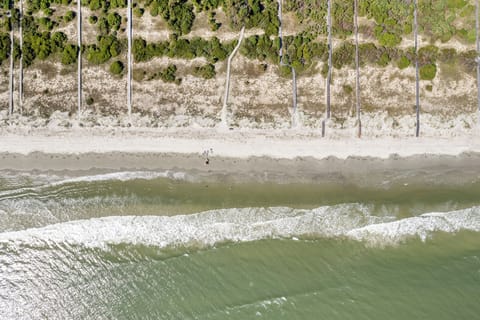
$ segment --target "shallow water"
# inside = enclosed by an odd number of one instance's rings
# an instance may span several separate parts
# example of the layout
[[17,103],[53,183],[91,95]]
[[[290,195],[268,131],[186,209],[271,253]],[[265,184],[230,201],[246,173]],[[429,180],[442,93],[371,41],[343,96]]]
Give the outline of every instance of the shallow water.
[[346,181],[309,184],[237,183],[227,177],[204,180],[187,173],[143,171],[90,173],[68,171],[44,173],[1,171],[0,176],[0,319],[280,319],[453,319],[474,319],[480,311],[480,182],[474,178],[464,183],[412,183],[389,176],[386,184],[360,186]]

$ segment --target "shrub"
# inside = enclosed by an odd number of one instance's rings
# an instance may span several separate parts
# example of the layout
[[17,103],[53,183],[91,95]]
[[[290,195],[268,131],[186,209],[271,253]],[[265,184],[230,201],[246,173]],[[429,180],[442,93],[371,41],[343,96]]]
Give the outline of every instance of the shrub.
[[107,18],[108,24],[110,30],[118,30],[121,24],[121,17],[118,13],[114,12],[109,14],[108,14]]
[[62,32],[54,32],[50,39],[50,44],[52,48],[52,51],[62,51],[64,46],[64,43],[67,39],[67,35]]
[[91,105],[94,103],[94,99],[90,96],[86,99],[86,104],[90,106]]
[[442,49],[438,57],[441,62],[448,63],[454,63],[457,55],[457,53],[456,49],[452,48],[444,48],[446,49]]
[[78,50],[77,46],[70,44],[68,44],[64,47],[61,60],[62,64],[68,65],[71,64],[75,63],[77,60]]
[[4,34],[0,33],[0,65],[4,59],[5,60],[9,57],[10,51],[10,39],[8,35],[9,34]]
[[391,59],[387,52],[383,52],[380,57],[378,61],[377,62],[378,65],[382,67],[385,67],[390,63]]
[[176,78],[176,73],[177,69],[176,65],[172,64],[170,64],[166,69],[162,70],[160,74],[160,78],[165,82],[175,82]]
[[168,26],[175,32],[181,34],[186,34],[190,32],[195,16],[193,12],[194,6],[187,0],[174,0],[168,1],[154,0],[150,6],[150,11],[152,16],[155,16],[160,13],[167,23]]
[[106,36],[98,36],[97,38],[98,42],[98,46],[94,44],[87,47],[87,60],[94,64],[101,64],[107,61],[112,57],[117,56],[121,51],[121,45],[119,41],[112,35]]
[[64,22],[68,23],[69,22],[73,20],[75,18],[76,14],[76,13],[70,10],[69,11],[68,10],[63,18]]
[[115,8],[125,8],[127,5],[127,1],[125,0],[110,0],[110,7]]
[[437,69],[435,64],[426,64],[428,65],[421,66],[419,71],[421,80],[432,80],[434,79],[436,75]]
[[215,67],[213,64],[206,64],[206,65],[198,67],[195,67],[194,70],[193,74],[196,76],[201,77],[205,79],[209,79],[214,78],[216,74]]
[[122,73],[124,69],[124,66],[122,62],[117,60],[118,61],[114,61],[110,66],[110,72],[115,75],[118,75]]
[[403,55],[398,61],[397,65],[399,69],[404,69],[410,66],[410,61],[407,57]]
[[267,35],[275,35],[278,31],[278,25],[279,23],[277,15],[277,5],[275,1],[269,1],[251,0],[247,1],[239,0],[224,0],[222,4],[223,10],[229,19],[230,25],[238,29],[242,26],[249,28],[258,27],[263,29]]
[[401,37],[395,34],[391,33],[383,33],[380,35],[378,35],[378,40],[380,44],[380,45],[388,47],[394,47],[400,43],[401,41]]
[[[101,4],[99,0],[91,0],[89,6],[90,10],[94,11],[97,10],[101,8]],[[81,1],[79,0],[78,0],[76,1]]]
[[349,95],[352,94],[353,90],[352,86],[346,84],[345,83],[342,87],[345,94]]
[[133,8],[133,13],[135,17],[140,18],[143,16],[145,10],[143,8],[137,7],[134,10]]
[[54,10],[50,8],[47,8],[43,10],[44,14],[47,16],[51,16],[54,12]]
[[90,16],[89,19],[89,23],[92,24],[96,24],[98,20],[97,16]]
[[55,27],[56,23],[50,19],[46,17],[42,17],[38,19],[39,24],[44,28],[50,31],[51,30]]
[[109,33],[110,31],[110,26],[108,20],[104,17],[100,17],[99,22],[98,20],[97,26],[101,35],[105,35]]
[[337,69],[341,69],[344,65],[348,65],[353,63],[354,61],[354,54],[355,48],[352,44],[348,43],[344,43],[339,47],[334,50],[332,54],[332,65]]
[[424,47],[420,48],[418,53],[419,55],[419,61],[420,65],[431,64],[435,62],[438,56],[438,51],[439,51],[438,47],[431,45],[429,45]]

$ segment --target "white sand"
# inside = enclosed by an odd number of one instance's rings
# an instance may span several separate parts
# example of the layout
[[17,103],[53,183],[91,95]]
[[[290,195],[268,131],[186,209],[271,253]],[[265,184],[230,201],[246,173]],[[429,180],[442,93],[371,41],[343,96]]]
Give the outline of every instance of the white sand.
[[392,155],[403,157],[426,154],[458,155],[464,152],[480,152],[480,135],[474,130],[469,134],[453,137],[396,138],[392,137],[382,138],[321,138],[320,132],[309,129],[289,130],[266,130],[238,129],[229,131],[212,128],[196,128],[150,129],[114,128],[110,129],[90,128],[74,128],[61,131],[48,129],[0,130],[0,152],[27,154],[37,151],[47,153],[63,153],[68,154],[122,152],[135,153],[162,153],[201,154],[204,150],[213,149],[213,156],[243,158],[264,156],[279,159],[292,159],[298,157],[309,157],[321,159],[333,156],[342,159],[352,156],[387,158]]

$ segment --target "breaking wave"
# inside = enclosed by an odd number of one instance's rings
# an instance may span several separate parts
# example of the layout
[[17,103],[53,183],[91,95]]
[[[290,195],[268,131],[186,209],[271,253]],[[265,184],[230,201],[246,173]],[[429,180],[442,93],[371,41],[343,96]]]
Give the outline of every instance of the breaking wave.
[[[124,182],[134,180],[150,180],[164,178],[174,180],[187,180],[191,178],[186,173],[168,170],[159,172],[153,171],[128,171],[108,173],[99,174],[75,177],[63,177],[55,175],[32,175],[24,173],[22,176],[23,179],[29,179],[38,180],[38,184],[27,187],[22,187],[18,188],[15,184],[10,188],[4,190],[0,190],[0,200],[10,196],[34,193],[46,188],[63,186],[64,185],[76,183],[87,183],[111,181],[120,181]],[[7,174],[3,173],[0,177],[10,184],[12,184],[11,178]]]
[[443,213],[428,213],[414,217],[398,219],[393,216],[374,216],[370,206],[358,204],[340,204],[340,205],[320,207],[312,210],[294,209],[284,207],[229,209],[213,210],[189,215],[165,216],[116,216],[73,221],[19,231],[0,233],[0,244],[15,244],[41,247],[52,244],[64,244],[104,249],[111,245],[126,244],[152,246],[160,248],[191,247],[207,247],[226,242],[246,242],[274,238],[343,238],[361,241],[373,246],[395,245],[411,238],[419,238],[425,241],[436,232],[456,233],[462,230],[480,232],[480,207],[476,207]]
[[162,172],[148,171],[128,171],[84,176],[73,178],[63,180],[52,183],[53,186],[66,184],[70,183],[87,182],[112,181],[122,181],[122,182],[139,179],[145,180],[149,180],[161,178],[166,178],[174,180],[185,180],[188,178],[184,172],[179,172],[167,170]]

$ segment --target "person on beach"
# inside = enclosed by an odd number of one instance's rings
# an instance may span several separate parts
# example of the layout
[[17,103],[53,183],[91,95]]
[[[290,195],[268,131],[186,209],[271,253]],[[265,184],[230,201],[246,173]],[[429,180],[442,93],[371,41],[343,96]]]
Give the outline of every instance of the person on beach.
[[213,152],[213,150],[211,147],[209,151],[208,149],[203,152],[203,156],[205,157],[205,165],[209,165],[210,162],[209,155],[210,152]]

